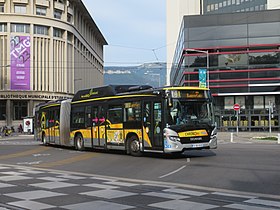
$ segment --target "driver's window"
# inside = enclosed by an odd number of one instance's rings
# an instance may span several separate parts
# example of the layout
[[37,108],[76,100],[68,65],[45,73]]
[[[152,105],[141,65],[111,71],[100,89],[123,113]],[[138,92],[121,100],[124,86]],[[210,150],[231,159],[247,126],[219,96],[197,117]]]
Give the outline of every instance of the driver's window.
[[154,119],[155,127],[154,125],[155,129],[155,133],[160,133],[161,131],[161,116],[162,110],[161,103],[154,103]]
[[173,101],[173,105],[174,106],[170,107],[168,114],[168,123],[172,125],[172,124],[176,124],[178,116],[179,110],[180,110],[179,105],[177,101]]

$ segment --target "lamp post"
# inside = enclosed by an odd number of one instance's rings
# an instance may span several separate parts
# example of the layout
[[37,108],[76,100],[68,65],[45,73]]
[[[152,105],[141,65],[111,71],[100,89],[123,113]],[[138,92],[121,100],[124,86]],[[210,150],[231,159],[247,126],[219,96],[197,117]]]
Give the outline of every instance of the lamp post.
[[187,53],[188,52],[196,52],[206,54],[206,61],[207,77],[207,86],[210,90],[210,83],[209,78],[210,80],[209,75],[209,54],[208,50],[204,51],[204,50],[188,49],[183,50]]

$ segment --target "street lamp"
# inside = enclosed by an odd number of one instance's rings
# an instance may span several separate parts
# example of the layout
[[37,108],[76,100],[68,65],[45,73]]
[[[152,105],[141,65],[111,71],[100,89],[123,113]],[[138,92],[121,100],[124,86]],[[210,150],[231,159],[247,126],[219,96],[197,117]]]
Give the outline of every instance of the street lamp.
[[204,51],[204,50],[188,49],[185,49],[184,52],[196,52],[206,54],[206,61],[207,77],[207,86],[210,90],[210,83],[209,78],[210,80],[209,75],[209,54],[208,50]]

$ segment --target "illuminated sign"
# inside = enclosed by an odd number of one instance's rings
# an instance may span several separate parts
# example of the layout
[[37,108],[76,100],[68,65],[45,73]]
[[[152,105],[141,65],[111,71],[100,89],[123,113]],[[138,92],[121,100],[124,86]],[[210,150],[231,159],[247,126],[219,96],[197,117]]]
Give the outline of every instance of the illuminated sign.
[[172,91],[172,98],[179,98],[196,99],[202,99],[206,98],[206,96],[205,91],[201,90],[193,90],[181,91],[177,90],[179,91]]

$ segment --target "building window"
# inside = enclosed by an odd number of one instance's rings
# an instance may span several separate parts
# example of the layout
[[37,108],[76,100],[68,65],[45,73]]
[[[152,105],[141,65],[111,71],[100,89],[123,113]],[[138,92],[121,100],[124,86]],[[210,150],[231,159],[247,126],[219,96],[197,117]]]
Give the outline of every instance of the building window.
[[11,31],[13,32],[26,33],[30,33],[30,25],[24,24],[11,24]]
[[220,9],[218,8],[218,4],[219,3],[215,4],[215,10],[216,10]]
[[27,102],[25,101],[15,101],[13,102],[14,106],[14,113],[13,117],[14,119],[12,120],[22,120],[22,118],[27,116],[28,115],[27,112]]
[[0,13],[3,13],[4,11],[4,4],[2,2],[0,5]]
[[223,7],[226,7],[227,5],[227,1],[223,1]]
[[6,101],[0,101],[0,120],[6,120]]
[[47,10],[45,7],[36,7],[36,15],[46,16]]
[[48,35],[48,31],[50,31],[47,29],[50,29],[46,26],[36,25],[34,27],[34,34]]
[[67,14],[67,22],[72,23],[73,17],[71,14]]
[[63,31],[61,29],[55,28],[53,30],[53,36],[56,37],[62,38],[63,36]]
[[20,14],[26,14],[26,6],[24,5],[15,5],[14,8],[14,12]]
[[54,18],[59,19],[61,19],[62,15],[62,11],[55,9],[54,12]]
[[70,42],[74,41],[73,40],[73,36],[74,37],[72,33],[68,32],[67,40]]
[[0,32],[7,32],[7,25],[3,23],[1,24],[0,25]]

